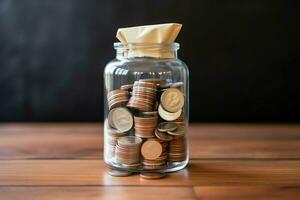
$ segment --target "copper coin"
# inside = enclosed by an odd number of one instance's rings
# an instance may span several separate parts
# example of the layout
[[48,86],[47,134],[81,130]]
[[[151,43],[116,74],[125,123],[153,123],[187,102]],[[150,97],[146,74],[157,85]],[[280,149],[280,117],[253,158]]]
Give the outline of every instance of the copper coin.
[[163,151],[162,146],[158,141],[152,140],[148,140],[142,144],[141,152],[142,156],[146,159],[153,160],[157,158],[161,155]]
[[150,173],[150,172],[148,173],[144,172],[140,174],[140,177],[144,179],[160,179],[166,177],[166,174],[164,173]]

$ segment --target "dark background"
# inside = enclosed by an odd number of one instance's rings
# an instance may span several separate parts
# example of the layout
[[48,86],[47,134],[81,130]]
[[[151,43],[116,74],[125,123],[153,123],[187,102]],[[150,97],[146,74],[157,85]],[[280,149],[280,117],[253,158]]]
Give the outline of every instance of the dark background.
[[103,104],[102,83],[102,75],[105,64],[116,55],[112,46],[115,36],[118,27],[171,22],[183,23],[183,28],[177,41],[182,44],[178,56],[189,65],[191,89],[190,103],[191,107],[191,121],[218,122],[300,122],[300,69],[299,42],[300,32],[299,1],[259,0],[246,1],[242,0],[231,1],[221,0],[186,0],[182,1],[160,0],[149,1],[131,0],[28,0],[0,0],[0,121],[98,121],[102,119]]

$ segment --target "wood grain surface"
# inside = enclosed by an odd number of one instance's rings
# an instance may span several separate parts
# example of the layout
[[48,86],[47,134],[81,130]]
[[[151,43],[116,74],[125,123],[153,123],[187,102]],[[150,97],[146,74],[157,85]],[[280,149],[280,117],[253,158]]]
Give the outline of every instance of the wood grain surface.
[[103,142],[102,125],[98,124],[0,124],[0,199],[116,199],[265,199],[297,199],[300,195],[300,125],[244,124],[192,124],[189,129],[190,153],[190,163],[187,169],[170,174],[166,178],[159,180],[145,180],[140,178],[138,174],[123,178],[112,177],[107,174],[108,169],[102,159]]

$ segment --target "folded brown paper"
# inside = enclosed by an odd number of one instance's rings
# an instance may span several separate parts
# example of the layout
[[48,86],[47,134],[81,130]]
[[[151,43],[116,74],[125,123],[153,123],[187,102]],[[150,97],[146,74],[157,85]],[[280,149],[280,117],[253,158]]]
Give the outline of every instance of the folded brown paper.
[[[120,41],[122,43],[133,43],[150,44],[154,44],[173,43],[175,40],[182,26],[181,24],[173,23],[169,23],[167,24],[150,25],[144,26],[140,26],[124,28],[119,28],[116,36]],[[135,48],[129,45],[128,47],[131,48],[126,54],[125,57],[146,57],[167,58],[173,58],[174,56],[172,51],[161,48]]]

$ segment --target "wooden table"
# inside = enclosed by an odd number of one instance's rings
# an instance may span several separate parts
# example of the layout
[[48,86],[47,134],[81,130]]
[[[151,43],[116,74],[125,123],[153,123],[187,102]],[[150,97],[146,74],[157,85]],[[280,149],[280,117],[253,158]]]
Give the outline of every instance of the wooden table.
[[190,128],[190,163],[189,167],[179,172],[168,175],[165,179],[157,180],[142,180],[138,175],[120,178],[107,175],[108,170],[102,159],[103,141],[102,126],[98,124],[0,124],[0,199],[20,199],[25,200],[46,199],[85,199],[144,199],[193,199],[197,198],[202,199],[300,199],[300,125],[252,125],[242,124],[238,125],[232,124],[192,124]]

